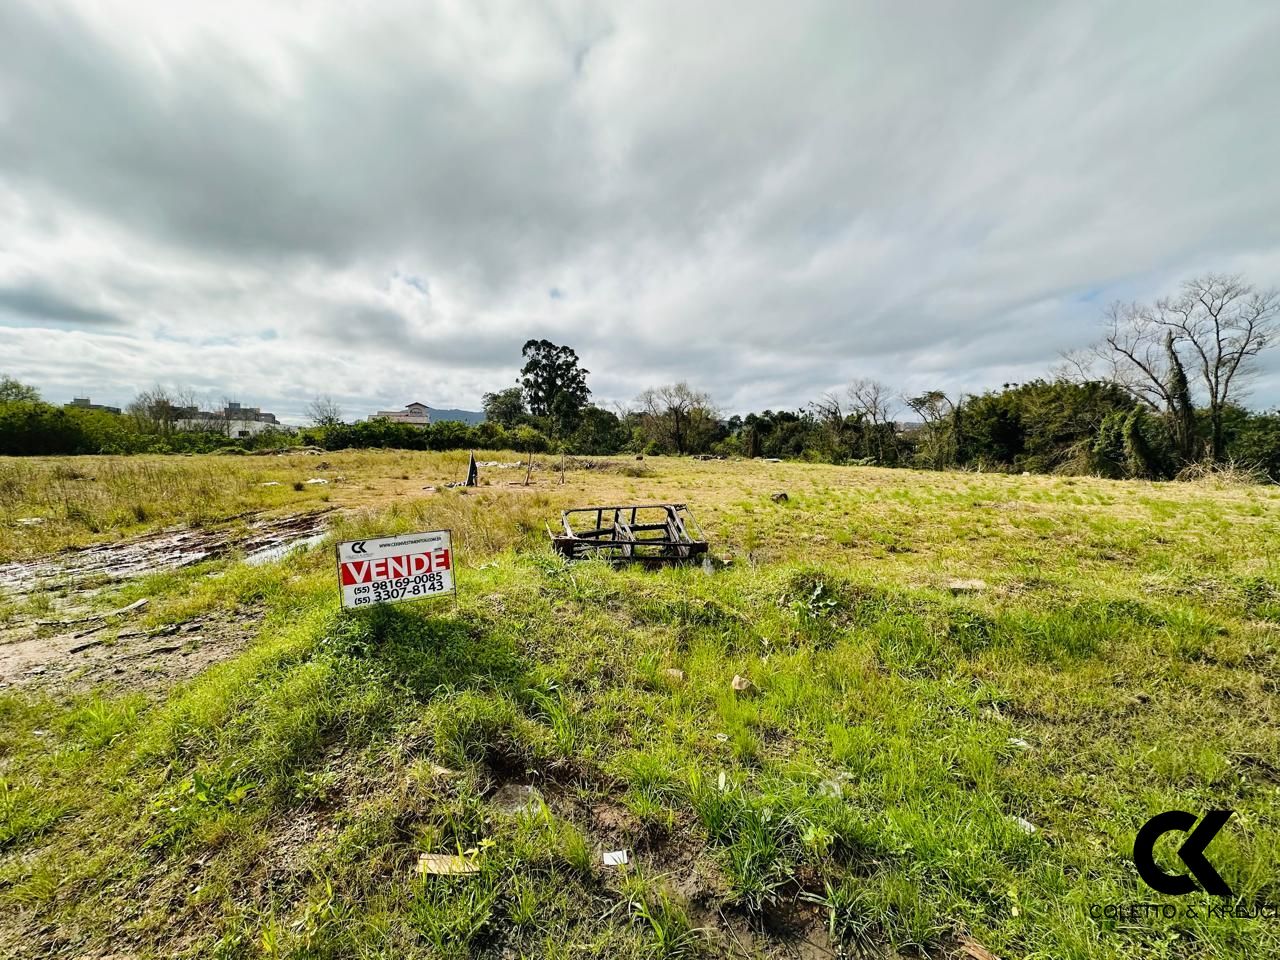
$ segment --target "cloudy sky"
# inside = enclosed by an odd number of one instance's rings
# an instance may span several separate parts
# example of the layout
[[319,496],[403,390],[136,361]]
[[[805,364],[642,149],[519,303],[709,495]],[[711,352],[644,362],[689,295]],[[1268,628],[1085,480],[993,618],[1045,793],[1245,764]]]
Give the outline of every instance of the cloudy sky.
[[[256,404],[296,420],[313,394],[332,393],[350,417],[413,400],[478,409],[481,393],[513,384],[524,339],[543,336],[578,349],[600,401],[628,401],[647,385],[687,378],[731,411],[796,406],[855,376],[876,376],[902,390],[972,390],[1045,373],[1061,351],[1092,340],[1109,300],[1155,297],[1205,269],[1242,272],[1262,287],[1280,282],[1280,4],[831,2],[424,3],[100,2],[0,0],[0,367],[60,402],[81,394],[117,404],[156,382]],[[1255,405],[1280,405],[1280,348],[1254,384]]]

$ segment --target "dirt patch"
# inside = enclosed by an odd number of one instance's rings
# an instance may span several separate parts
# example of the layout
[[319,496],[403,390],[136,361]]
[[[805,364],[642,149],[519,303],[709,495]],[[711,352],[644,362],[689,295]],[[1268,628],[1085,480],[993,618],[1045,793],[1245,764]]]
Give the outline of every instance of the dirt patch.
[[252,615],[200,619],[147,631],[134,625],[141,611],[137,605],[106,613],[92,611],[92,599],[107,588],[135,577],[177,569],[239,551],[249,563],[270,563],[292,550],[315,543],[324,536],[328,511],[259,519],[242,526],[169,530],[129,540],[68,551],[30,561],[0,564],[0,596],[25,607],[0,625],[0,689],[30,686],[73,692],[104,684],[127,686],[131,689],[157,689],[190,677],[241,648],[256,630]]
[[128,540],[69,550],[43,558],[27,561],[0,564],[0,593],[10,601],[27,599],[39,594],[53,594],[61,596],[91,594],[110,584],[148,574],[181,568],[241,550],[250,558],[268,551],[287,549],[298,541],[316,536],[325,529],[327,510],[290,516],[256,519],[244,527],[184,528],[167,530]]
[[133,690],[160,689],[194,676],[210,665],[231,656],[255,634],[256,624],[252,614],[236,618],[196,619],[181,625],[152,630],[129,629],[103,630],[98,635],[87,637],[82,633],[60,633],[49,636],[35,636],[0,644],[0,689],[23,687],[51,689],[62,692],[77,692],[104,685],[120,685]]
[[286,820],[272,838],[270,857],[262,863],[264,871],[257,885],[257,896],[263,896],[270,891],[279,891],[293,886],[301,890],[309,873],[311,859],[310,850],[316,843],[333,841],[334,829],[328,816],[317,810],[304,810]]
[[[830,938],[824,911],[817,906],[796,900],[786,900],[773,906],[760,917],[750,917],[736,910],[714,908],[695,912],[693,918],[696,926],[702,929],[718,955],[741,960],[831,960],[852,956]],[[881,955],[887,958],[895,956],[889,952]]]
[[491,761],[490,773],[498,783],[487,792],[488,803],[507,813],[519,812],[541,798],[556,815],[580,827],[599,852],[620,849],[628,852],[631,861],[655,875],[665,876],[672,892],[688,907],[695,926],[701,928],[715,955],[750,960],[829,960],[851,956],[830,938],[823,909],[799,897],[812,884],[798,880],[792,892],[755,917],[724,904],[730,888],[709,850],[694,835],[688,822],[670,831],[656,823],[642,821],[618,800],[604,777],[581,769],[546,771],[539,777],[523,769],[524,784],[511,781],[508,769],[495,770]]

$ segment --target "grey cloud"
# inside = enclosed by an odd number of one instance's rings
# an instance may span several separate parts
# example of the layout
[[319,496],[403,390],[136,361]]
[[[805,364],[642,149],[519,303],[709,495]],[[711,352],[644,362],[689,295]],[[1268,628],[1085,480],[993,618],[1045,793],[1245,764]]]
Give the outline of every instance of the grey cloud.
[[[1202,5],[1167,7],[981,3],[924,12],[832,2],[626,5],[495,3],[318,8],[298,22],[232,14],[185,24],[167,6],[139,15],[125,3],[108,19],[70,3],[0,5],[0,209],[20,212],[0,249],[47,291],[130,318],[137,368],[112,379],[120,392],[175,371],[236,383],[244,368],[263,372],[239,387],[288,404],[341,381],[377,385],[381,404],[428,383],[434,406],[475,406],[481,392],[511,383],[525,338],[544,335],[579,349],[600,400],[627,400],[651,383],[686,379],[712,391],[726,408],[796,406],[843,379],[867,374],[917,390],[932,382],[965,391],[1045,372],[1063,349],[1089,341],[1109,298],[1158,296],[1191,272],[1245,265],[1260,285],[1280,284],[1280,128],[1268,122],[1280,83],[1280,8],[1241,5],[1231,16]],[[1256,385],[1255,402],[1280,404],[1280,362],[1273,354]]]
[[325,343],[358,355],[393,355],[416,360],[425,364],[461,367],[474,370],[510,367],[519,354],[523,341],[519,341],[509,332],[471,328],[465,332],[432,330],[430,322],[416,322],[394,309],[364,304],[353,304],[334,307],[326,317],[312,324],[308,330]]
[[0,288],[0,314],[8,313],[34,321],[50,321],[78,326],[116,326],[123,323],[122,319],[110,312],[78,304],[34,284]]
[[17,3],[0,15],[0,68],[11,94],[0,141],[12,177],[54,190],[135,230],[223,257],[302,255],[339,263],[413,247],[465,274],[492,281],[517,269],[528,250],[559,250],[587,203],[592,165],[566,106],[574,78],[568,45],[561,64],[545,64],[517,88],[422,58],[414,39],[441,28],[428,15],[383,17],[332,38],[336,48],[296,53],[301,100],[282,99],[258,66],[220,43],[201,48],[170,71],[162,70],[65,12]]

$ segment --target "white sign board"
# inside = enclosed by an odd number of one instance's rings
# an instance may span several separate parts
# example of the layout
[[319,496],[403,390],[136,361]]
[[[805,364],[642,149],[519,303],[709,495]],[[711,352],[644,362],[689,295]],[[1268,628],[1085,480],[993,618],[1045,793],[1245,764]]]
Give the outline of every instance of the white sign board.
[[383,538],[342,542],[337,545],[338,568],[343,608],[354,608],[430,598],[454,593],[453,558],[449,531],[430,531]]

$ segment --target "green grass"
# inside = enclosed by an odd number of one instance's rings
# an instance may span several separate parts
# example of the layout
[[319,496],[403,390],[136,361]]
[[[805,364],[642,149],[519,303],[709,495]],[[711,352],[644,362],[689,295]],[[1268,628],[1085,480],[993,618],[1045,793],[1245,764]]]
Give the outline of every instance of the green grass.
[[[342,520],[338,536],[448,525],[458,539],[459,603],[416,604],[344,615],[337,609],[331,555],[326,549],[251,570],[229,559],[127,585],[101,602],[152,596],[147,623],[181,622],[201,614],[260,611],[261,631],[248,649],[165,696],[106,690],[66,700],[0,693],[0,950],[34,956],[68,948],[148,957],[690,957],[727,951],[719,913],[758,925],[799,899],[849,949],[888,944],[906,954],[946,955],[962,933],[1004,957],[1263,957],[1280,953],[1280,927],[1273,921],[1153,918],[1137,925],[1090,917],[1091,904],[1174,901],[1147,890],[1136,876],[1130,850],[1137,829],[1152,813],[1229,807],[1237,812],[1208,851],[1244,906],[1280,902],[1280,496],[1276,490],[647,459],[652,476],[572,471],[562,487],[546,476],[535,491],[495,486],[461,496],[450,492],[377,503],[385,488],[359,472],[444,474],[453,463],[424,457],[345,465],[353,488],[376,487]],[[731,562],[709,576],[700,569],[615,570],[599,562],[565,566],[543,546],[542,522],[563,505],[625,495],[686,500]],[[421,876],[414,872],[419,853],[464,853],[480,868],[469,876]],[[537,798],[516,812],[491,797],[505,783],[534,783]],[[620,871],[600,864],[600,851],[626,847],[633,863]],[[952,595],[950,577],[982,578],[986,589]]]

